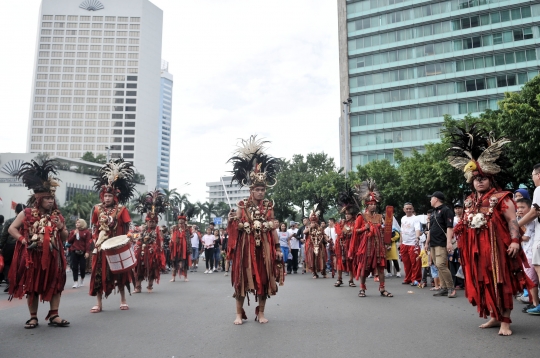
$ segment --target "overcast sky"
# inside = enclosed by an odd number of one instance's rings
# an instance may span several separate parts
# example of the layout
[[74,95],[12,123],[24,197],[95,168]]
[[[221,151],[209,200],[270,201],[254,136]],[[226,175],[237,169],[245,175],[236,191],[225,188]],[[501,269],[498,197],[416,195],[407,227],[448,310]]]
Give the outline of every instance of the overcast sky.
[[[289,159],[292,155],[324,151],[338,161],[339,74],[338,61],[337,7],[335,0],[152,0],[164,13],[162,58],[169,62],[169,70],[174,76],[172,122],[171,188],[177,188],[180,193],[189,193],[191,201],[206,200],[206,182],[216,181],[231,168],[225,163],[231,155],[239,138],[246,138],[253,133],[272,141],[268,152],[275,156]],[[25,152],[26,141],[40,0],[19,1],[4,1],[0,17],[0,47],[2,51],[0,58],[0,152]]]

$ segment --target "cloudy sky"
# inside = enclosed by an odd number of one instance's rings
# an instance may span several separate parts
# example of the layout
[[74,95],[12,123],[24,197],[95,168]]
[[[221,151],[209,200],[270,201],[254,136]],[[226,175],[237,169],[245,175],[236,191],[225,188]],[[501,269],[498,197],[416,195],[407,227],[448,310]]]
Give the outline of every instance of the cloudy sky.
[[[196,0],[151,0],[164,11],[162,58],[169,62],[169,71],[174,75],[172,129],[171,187],[190,194],[190,201],[206,200],[206,182],[216,181],[230,169],[226,162],[234,149],[238,138],[245,138],[254,133],[271,141],[269,153],[278,157],[289,158],[293,155],[324,151],[338,161],[339,73],[338,62],[337,8],[335,0]],[[3,54],[0,58],[0,152],[25,152],[37,29],[40,0],[4,2],[0,17],[0,44]]]

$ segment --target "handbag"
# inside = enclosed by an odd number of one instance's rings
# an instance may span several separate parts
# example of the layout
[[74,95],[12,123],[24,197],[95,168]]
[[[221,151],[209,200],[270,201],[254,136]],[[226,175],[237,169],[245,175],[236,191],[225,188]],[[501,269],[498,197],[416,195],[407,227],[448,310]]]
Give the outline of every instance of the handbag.
[[463,271],[462,266],[460,266],[455,276],[462,279],[465,279]]

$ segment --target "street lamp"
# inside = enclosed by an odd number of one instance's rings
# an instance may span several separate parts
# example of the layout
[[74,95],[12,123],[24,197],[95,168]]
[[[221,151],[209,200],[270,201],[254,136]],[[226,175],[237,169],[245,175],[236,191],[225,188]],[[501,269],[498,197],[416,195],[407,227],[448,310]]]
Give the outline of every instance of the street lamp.
[[110,160],[110,147],[105,147],[105,148],[107,151],[107,162],[111,161]]

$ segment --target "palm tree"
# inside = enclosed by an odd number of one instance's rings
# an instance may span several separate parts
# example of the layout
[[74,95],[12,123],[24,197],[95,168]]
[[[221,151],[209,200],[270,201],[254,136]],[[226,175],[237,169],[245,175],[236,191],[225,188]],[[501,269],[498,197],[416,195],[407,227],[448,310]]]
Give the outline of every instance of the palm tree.
[[[136,208],[139,203],[143,201],[146,195],[146,193],[142,193],[137,191],[135,191],[136,193],[130,202],[130,206],[133,210],[133,213],[130,210],[130,216],[132,213],[134,217],[138,213]],[[140,213],[140,221],[142,222],[143,220],[143,215],[144,214]]]
[[180,196],[176,188],[170,190],[166,189],[162,189],[165,196],[170,204],[171,205],[167,209],[166,214],[166,218],[167,226],[170,227],[171,217],[170,213],[171,211],[171,206],[174,207],[177,206],[180,199]]
[[219,217],[225,218],[227,217],[229,212],[230,212],[230,208],[229,205],[224,202],[220,202],[218,203],[217,203],[215,211],[216,212],[216,216]]

